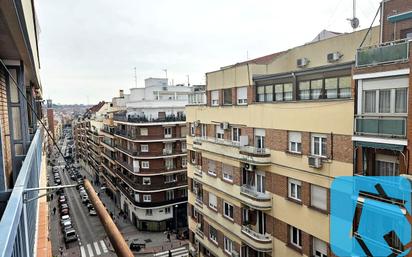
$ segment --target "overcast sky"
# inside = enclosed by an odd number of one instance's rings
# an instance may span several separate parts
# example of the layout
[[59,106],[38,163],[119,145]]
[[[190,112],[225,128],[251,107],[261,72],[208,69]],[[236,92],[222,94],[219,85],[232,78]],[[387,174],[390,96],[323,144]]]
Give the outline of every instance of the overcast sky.
[[[36,7],[41,30],[39,42],[40,47],[41,77],[45,97],[50,98],[56,103],[96,103],[101,100],[109,100],[118,94],[118,90],[135,87],[134,66],[137,71],[137,86],[142,87],[146,77],[166,77],[163,69],[167,69],[169,79],[177,83],[187,83],[187,74],[191,84],[205,83],[205,72],[216,70],[223,66],[265,55],[297,46],[310,41],[323,29],[341,32],[352,32],[351,28],[346,18],[352,17],[352,0],[248,0],[72,0],[68,1],[50,0],[36,0]],[[357,15],[360,20],[360,29],[369,27],[378,8],[379,0],[358,0]]]

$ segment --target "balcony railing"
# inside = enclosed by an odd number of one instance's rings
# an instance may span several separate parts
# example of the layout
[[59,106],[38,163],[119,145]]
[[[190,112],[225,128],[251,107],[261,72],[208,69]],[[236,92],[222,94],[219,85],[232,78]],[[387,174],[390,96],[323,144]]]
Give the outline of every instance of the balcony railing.
[[188,97],[188,104],[191,105],[205,105],[207,103],[206,99],[206,93],[204,92],[194,92],[196,93],[189,94]]
[[401,40],[403,41],[398,41],[390,42],[380,45],[363,48],[357,50],[356,61],[356,67],[362,67],[373,66],[381,64],[393,63],[400,62],[404,62],[408,61],[409,55],[409,42],[405,40]]
[[26,189],[39,187],[39,182],[42,153],[43,133],[43,129],[38,129],[35,135],[25,158],[14,186],[0,221],[0,257],[23,256],[34,256],[37,227],[37,214],[38,200],[36,200],[25,203],[23,199],[33,199],[39,195],[37,191],[33,191],[25,192]]
[[238,147],[240,146],[240,142],[224,139],[222,139],[214,137],[195,137],[194,139],[194,143],[198,143],[199,144],[203,141],[205,141],[213,143],[225,145],[230,146]]
[[240,148],[240,152],[246,154],[256,156],[269,156],[270,154],[270,150],[266,148],[260,148],[252,146],[243,146],[241,147]]
[[363,115],[355,117],[355,134],[360,135],[367,135],[387,137],[396,138],[406,138],[406,134],[407,118],[405,117],[380,116],[364,116]]
[[265,242],[271,242],[272,240],[271,235],[267,234],[262,234],[253,230],[247,226],[243,225],[241,231],[253,239],[258,241]]
[[271,198],[269,194],[260,192],[257,191],[256,188],[250,185],[245,184],[241,186],[241,193],[245,194],[258,200],[270,200]]
[[145,123],[166,122],[173,122],[186,121],[186,116],[184,115],[168,115],[164,117],[160,118],[150,118],[146,116],[135,116],[127,115],[125,113],[121,114],[114,114],[113,120],[120,121],[135,123]]

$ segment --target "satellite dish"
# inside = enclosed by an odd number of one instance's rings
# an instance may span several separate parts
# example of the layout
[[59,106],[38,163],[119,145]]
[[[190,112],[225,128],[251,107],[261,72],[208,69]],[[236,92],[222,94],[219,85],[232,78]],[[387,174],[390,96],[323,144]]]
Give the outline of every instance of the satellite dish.
[[355,17],[352,19],[350,19],[351,26],[354,30],[355,29],[359,27],[359,19]]

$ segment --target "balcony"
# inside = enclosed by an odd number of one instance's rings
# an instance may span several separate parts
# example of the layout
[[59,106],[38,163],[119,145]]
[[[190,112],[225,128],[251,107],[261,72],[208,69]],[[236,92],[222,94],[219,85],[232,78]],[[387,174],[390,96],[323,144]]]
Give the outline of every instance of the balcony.
[[258,192],[256,188],[250,185],[245,184],[241,186],[241,193],[256,200],[261,201],[270,201],[271,199],[270,195],[267,193]]
[[205,105],[207,103],[206,100],[206,94],[203,90],[203,92],[195,92],[191,94],[188,95],[188,105]]
[[194,175],[201,177],[202,177],[203,172],[200,165],[193,165],[194,169]]
[[383,116],[369,116],[362,115],[355,117],[355,126],[354,130],[356,135],[365,135],[382,137],[397,138],[406,138],[406,134],[407,118],[403,117]]
[[242,236],[241,240],[254,249],[258,251],[266,252],[272,250],[272,237],[271,235],[266,233],[262,234],[253,230],[250,226],[246,226],[244,224],[241,228],[242,235],[246,235],[248,237]]
[[374,66],[384,64],[392,63],[407,62],[409,58],[409,42],[406,40],[402,40],[400,41],[395,41],[386,43],[381,45],[368,47],[364,48],[358,49],[356,55],[356,66],[357,68]]
[[114,115],[113,119],[116,121],[128,122],[133,123],[151,123],[172,122],[182,122],[186,121],[186,116],[184,115],[168,115],[162,118],[149,118],[146,116],[134,116],[128,115],[125,113],[120,113]]
[[272,163],[271,162],[271,153],[269,149],[263,148],[259,148],[252,146],[244,146],[240,147],[239,152],[242,156],[242,161],[257,165],[268,164]]

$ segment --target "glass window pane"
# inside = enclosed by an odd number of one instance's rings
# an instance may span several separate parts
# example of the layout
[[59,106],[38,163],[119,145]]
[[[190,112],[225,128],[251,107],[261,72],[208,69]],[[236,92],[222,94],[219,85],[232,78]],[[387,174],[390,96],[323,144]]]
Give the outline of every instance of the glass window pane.
[[342,98],[347,98],[351,97],[351,78],[349,77],[340,77],[339,80],[339,97]]
[[379,93],[379,112],[382,113],[389,113],[390,111],[390,98],[391,90],[380,90]]
[[327,78],[329,79],[325,79],[325,83],[326,97],[329,98],[337,98],[337,93],[338,79],[336,78]]
[[13,132],[13,139],[16,140],[21,140],[22,138],[22,132],[20,115],[20,111],[19,107],[12,107]]
[[278,84],[276,85],[275,86],[275,100],[278,101],[282,101],[283,99],[283,84]]
[[311,99],[320,99],[321,95],[322,87],[322,80],[312,80],[311,83]]
[[364,91],[364,112],[367,113],[372,113],[376,112],[376,91]]
[[293,96],[293,88],[292,83],[288,83],[283,85],[284,95],[284,100],[292,100]]
[[299,85],[299,99],[310,99],[309,81],[303,81],[305,82],[300,82]]
[[407,111],[407,88],[403,88],[399,89],[396,89],[395,94],[395,112],[398,113],[406,113]]

